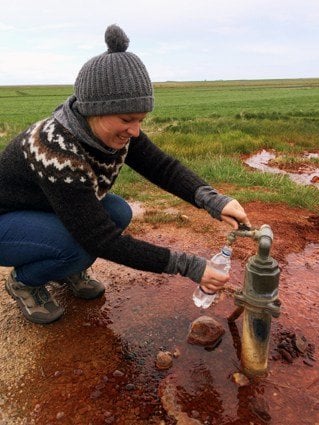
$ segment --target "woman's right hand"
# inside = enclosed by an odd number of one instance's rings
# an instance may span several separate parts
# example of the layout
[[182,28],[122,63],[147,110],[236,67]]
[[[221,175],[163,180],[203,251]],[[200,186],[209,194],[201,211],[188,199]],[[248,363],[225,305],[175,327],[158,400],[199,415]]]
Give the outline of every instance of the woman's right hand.
[[226,282],[228,282],[230,277],[229,274],[222,273],[212,267],[211,263],[208,260],[205,271],[199,284],[203,289],[205,291],[209,293],[210,292],[215,292],[221,290],[224,286]]

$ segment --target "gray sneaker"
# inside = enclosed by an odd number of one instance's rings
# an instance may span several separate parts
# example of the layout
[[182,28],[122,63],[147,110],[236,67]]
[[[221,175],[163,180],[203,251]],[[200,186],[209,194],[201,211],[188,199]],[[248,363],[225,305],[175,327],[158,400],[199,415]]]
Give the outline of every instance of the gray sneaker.
[[42,324],[47,324],[55,321],[61,317],[64,312],[64,308],[60,307],[54,298],[44,286],[28,286],[17,280],[12,272],[8,277],[5,284],[5,287],[7,291],[17,302],[22,312],[26,319],[32,322]]
[[64,283],[68,285],[71,289],[74,295],[80,298],[87,299],[87,300],[94,299],[100,297],[104,294],[105,290],[104,285],[100,282],[90,277],[87,273],[87,271],[83,271],[80,273],[71,275],[65,278],[58,281],[59,285]]

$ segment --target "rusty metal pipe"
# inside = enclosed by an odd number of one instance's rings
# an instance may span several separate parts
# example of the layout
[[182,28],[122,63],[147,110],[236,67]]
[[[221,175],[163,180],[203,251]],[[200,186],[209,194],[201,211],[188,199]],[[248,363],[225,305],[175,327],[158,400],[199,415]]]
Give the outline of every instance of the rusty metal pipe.
[[246,306],[244,310],[243,321],[242,341],[241,358],[241,365],[244,374],[252,377],[255,376],[267,376],[268,364],[269,342],[271,323],[271,314],[262,310],[252,309]]

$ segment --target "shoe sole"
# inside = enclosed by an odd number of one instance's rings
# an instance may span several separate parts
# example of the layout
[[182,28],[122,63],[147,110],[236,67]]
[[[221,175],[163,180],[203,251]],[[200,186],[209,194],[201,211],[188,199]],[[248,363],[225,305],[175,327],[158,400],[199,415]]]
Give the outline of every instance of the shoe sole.
[[44,318],[35,318],[30,315],[26,309],[20,298],[15,295],[11,290],[6,281],[5,283],[5,288],[8,293],[17,303],[24,316],[28,321],[39,324],[48,324],[52,323],[57,320],[63,315],[64,311],[63,311],[56,317],[55,317],[49,321]]

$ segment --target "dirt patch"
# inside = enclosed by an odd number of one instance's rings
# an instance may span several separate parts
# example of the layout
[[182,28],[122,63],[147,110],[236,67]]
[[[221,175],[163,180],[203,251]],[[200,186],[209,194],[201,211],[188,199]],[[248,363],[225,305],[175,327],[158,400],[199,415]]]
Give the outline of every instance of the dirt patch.
[[[305,210],[278,205],[255,202],[244,205],[254,226],[269,224],[274,232],[272,255],[279,263],[281,268],[280,298],[283,302],[281,317],[273,321],[270,360],[270,373],[266,379],[238,388],[230,377],[241,368],[234,337],[227,331],[220,345],[212,352],[186,343],[189,326],[202,313],[192,304],[193,283],[181,277],[140,272],[98,259],[93,267],[93,273],[107,285],[105,298],[89,302],[73,298],[66,288],[52,288],[65,311],[65,315],[56,323],[45,326],[28,323],[21,316],[15,303],[5,292],[3,282],[10,269],[0,268],[1,287],[0,292],[0,423],[9,425],[28,424],[109,424],[128,425],[192,423],[207,424],[262,424],[262,420],[251,406],[264,401],[270,406],[266,413],[276,423],[312,425],[319,421],[319,371],[316,348],[318,344],[318,314],[319,216]],[[224,242],[230,227],[213,220],[203,211],[182,204],[176,209],[185,219],[163,223],[146,223],[140,215],[134,220],[129,230],[134,236],[175,249],[196,253],[209,258]],[[244,262],[256,251],[256,243],[248,239],[241,239],[234,247],[232,277],[218,304],[206,313],[218,319],[227,328],[227,318],[234,308],[232,292],[242,286]],[[299,356],[292,363],[274,357],[279,339],[284,333],[303,335],[313,348],[311,367]],[[157,353],[161,351],[180,352],[169,372],[157,370],[155,363]],[[240,335],[240,317],[238,323]]]

